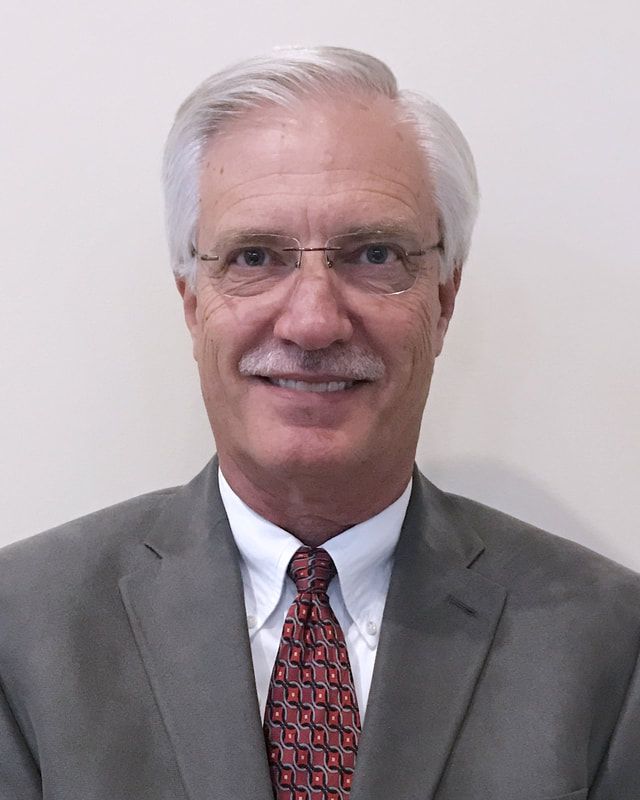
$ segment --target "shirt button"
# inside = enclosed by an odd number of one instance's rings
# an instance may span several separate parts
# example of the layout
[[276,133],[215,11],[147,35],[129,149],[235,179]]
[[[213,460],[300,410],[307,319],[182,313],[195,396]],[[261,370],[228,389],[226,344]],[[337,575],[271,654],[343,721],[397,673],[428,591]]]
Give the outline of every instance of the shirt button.
[[248,615],[247,616],[247,623],[249,628],[253,628],[256,626],[257,622],[256,618],[254,615],[250,614]]
[[371,620],[369,620],[366,625],[366,630],[368,634],[372,636],[376,635],[378,630],[378,625],[377,627],[376,623]]

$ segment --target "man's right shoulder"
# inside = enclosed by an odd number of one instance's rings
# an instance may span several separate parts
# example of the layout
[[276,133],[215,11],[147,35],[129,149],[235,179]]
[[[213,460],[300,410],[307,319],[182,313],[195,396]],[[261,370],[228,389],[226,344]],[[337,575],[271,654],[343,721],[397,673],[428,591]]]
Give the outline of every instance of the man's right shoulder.
[[140,546],[164,507],[182,487],[173,487],[141,495],[97,511],[0,548],[0,584],[3,588],[2,593],[33,591],[42,592],[54,582],[59,585],[62,577],[71,585],[96,569],[112,568],[120,573],[129,566],[134,566]]

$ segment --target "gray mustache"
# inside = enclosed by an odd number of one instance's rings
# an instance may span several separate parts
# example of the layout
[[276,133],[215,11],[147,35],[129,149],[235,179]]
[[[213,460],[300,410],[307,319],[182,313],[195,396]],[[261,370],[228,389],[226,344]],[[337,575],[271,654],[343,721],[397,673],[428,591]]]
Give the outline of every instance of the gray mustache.
[[244,375],[259,375],[265,377],[278,376],[294,373],[324,374],[338,377],[348,380],[377,380],[383,377],[385,369],[382,359],[375,354],[357,345],[343,345],[337,344],[325,349],[307,351],[291,345],[264,343],[251,350],[242,356],[239,363],[239,372]]

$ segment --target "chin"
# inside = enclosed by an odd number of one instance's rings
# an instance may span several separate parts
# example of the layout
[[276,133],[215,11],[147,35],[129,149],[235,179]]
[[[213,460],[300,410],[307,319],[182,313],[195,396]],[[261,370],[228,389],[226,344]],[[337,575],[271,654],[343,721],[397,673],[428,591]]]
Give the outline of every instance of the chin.
[[263,468],[281,474],[299,478],[305,473],[319,476],[323,474],[340,472],[344,469],[353,469],[362,464],[362,447],[360,443],[338,431],[316,430],[310,429],[302,430],[298,429],[292,432],[285,432],[280,436],[270,437],[271,441],[264,439],[259,448],[252,449],[248,456]]

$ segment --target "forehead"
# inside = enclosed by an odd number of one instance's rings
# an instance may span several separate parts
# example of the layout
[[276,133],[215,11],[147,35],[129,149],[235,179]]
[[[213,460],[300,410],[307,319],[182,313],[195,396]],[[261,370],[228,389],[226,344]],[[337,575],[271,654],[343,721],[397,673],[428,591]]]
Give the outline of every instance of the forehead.
[[425,153],[417,143],[415,130],[410,122],[401,120],[394,102],[384,97],[339,96],[300,100],[291,108],[268,106],[254,110],[232,123],[214,138],[206,150],[200,182],[200,230],[218,231],[245,225],[306,235],[336,233],[341,226],[351,227],[378,221],[394,221],[420,230],[438,223]]

